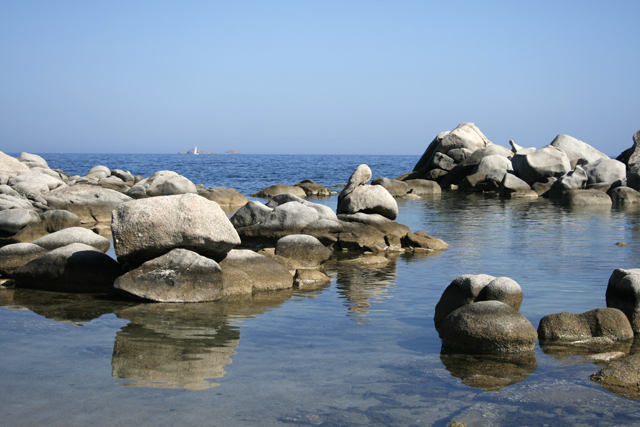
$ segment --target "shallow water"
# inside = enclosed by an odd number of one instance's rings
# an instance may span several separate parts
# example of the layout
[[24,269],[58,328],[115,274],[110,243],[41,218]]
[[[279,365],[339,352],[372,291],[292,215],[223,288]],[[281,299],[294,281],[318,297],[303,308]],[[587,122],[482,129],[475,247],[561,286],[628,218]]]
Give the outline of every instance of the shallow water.
[[[511,277],[523,287],[524,301],[520,312],[536,326],[543,315],[566,311],[577,313],[605,306],[605,288],[613,269],[639,267],[640,217],[638,210],[606,209],[570,210],[547,200],[503,200],[483,195],[446,192],[439,198],[399,202],[399,222],[446,240],[451,248],[433,256],[398,255],[384,268],[360,267],[333,261],[326,267],[333,283],[315,290],[269,292],[225,302],[197,304],[146,304],[110,301],[92,296],[56,294],[22,290],[0,290],[0,323],[3,426],[158,425],[233,426],[344,425],[445,426],[455,420],[474,426],[640,426],[640,402],[615,395],[588,380],[601,367],[579,355],[555,353],[537,346],[533,355],[516,360],[473,360],[440,355],[440,341],[433,325],[434,308],[445,287],[460,274],[486,274]],[[293,183],[308,177],[326,185],[344,182],[352,171],[318,180],[315,159],[306,161],[307,174],[284,176],[270,182],[258,180],[252,185],[217,184],[222,178],[204,184],[242,188],[245,194],[275,183]],[[397,167],[373,175],[398,176],[413,165]],[[336,208],[336,197],[314,200]],[[354,165],[365,162],[355,157]]]

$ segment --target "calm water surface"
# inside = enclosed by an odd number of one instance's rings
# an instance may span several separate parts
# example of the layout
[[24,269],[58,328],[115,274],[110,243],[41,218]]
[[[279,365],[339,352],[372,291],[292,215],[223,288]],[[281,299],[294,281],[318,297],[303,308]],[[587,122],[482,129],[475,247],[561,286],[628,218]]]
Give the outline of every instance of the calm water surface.
[[[440,341],[433,325],[434,308],[445,287],[460,274],[486,274],[511,277],[523,287],[524,301],[520,312],[536,326],[543,315],[565,311],[577,313],[605,306],[605,288],[613,269],[638,267],[640,240],[640,214],[637,210],[607,209],[570,210],[543,199],[533,201],[503,200],[483,195],[446,192],[439,198],[399,202],[399,222],[446,240],[451,248],[435,256],[395,256],[385,268],[349,266],[336,259],[325,268],[333,283],[317,290],[269,292],[225,302],[194,304],[146,304],[110,301],[92,296],[56,294],[22,290],[0,290],[2,401],[2,426],[163,425],[224,426],[358,425],[445,426],[456,419],[477,426],[640,426],[640,403],[613,394],[587,379],[601,367],[580,356],[536,350],[532,359],[517,361],[462,360],[440,354]],[[96,163],[146,176],[162,168],[176,171],[205,186],[227,186],[248,194],[275,183],[293,184],[307,177],[327,186],[344,183],[358,164],[369,163],[375,176],[395,177],[410,170],[419,156],[153,156],[143,162],[136,156],[43,155],[52,167],[83,176]],[[335,197],[315,200],[336,209]]]

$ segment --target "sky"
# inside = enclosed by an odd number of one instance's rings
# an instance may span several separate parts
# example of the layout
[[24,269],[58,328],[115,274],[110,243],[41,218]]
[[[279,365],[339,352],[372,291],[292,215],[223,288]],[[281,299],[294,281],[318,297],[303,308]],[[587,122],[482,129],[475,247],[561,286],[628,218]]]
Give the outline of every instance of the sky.
[[511,138],[520,146],[541,148],[560,134],[571,135],[614,157],[633,144],[632,136],[640,127],[640,1],[543,1],[385,1],[319,0],[271,1],[0,0],[0,151],[11,153],[174,153],[191,148],[222,152],[233,149],[245,154],[384,154],[421,155],[437,134],[471,121],[493,142],[508,147]]

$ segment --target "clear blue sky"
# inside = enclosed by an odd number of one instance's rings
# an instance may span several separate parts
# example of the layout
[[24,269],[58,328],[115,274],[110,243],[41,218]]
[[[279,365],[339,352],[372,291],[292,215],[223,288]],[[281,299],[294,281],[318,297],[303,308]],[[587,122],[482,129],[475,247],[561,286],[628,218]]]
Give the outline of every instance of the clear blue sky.
[[507,146],[510,138],[523,146],[543,147],[561,132],[574,136],[613,156],[632,145],[632,136],[640,127],[640,1],[324,1],[132,1],[0,0],[0,152],[172,153],[194,147],[223,152],[232,148],[247,154],[421,154],[436,134],[466,121],[472,121],[495,143]]

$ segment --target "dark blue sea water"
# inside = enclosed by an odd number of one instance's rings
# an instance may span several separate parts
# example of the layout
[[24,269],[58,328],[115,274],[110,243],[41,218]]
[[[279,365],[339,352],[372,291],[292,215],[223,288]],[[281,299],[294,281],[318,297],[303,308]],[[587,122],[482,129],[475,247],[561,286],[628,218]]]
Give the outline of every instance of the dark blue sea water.
[[93,166],[102,165],[112,169],[129,170],[132,174],[147,177],[159,170],[172,170],[205,187],[232,187],[247,195],[273,184],[285,184],[292,185],[305,179],[311,179],[325,186],[344,184],[358,165],[364,163],[368,164],[374,172],[374,177],[385,177],[394,178],[413,169],[420,156],[295,155],[212,155],[144,154],[139,155],[125,154],[121,155],[105,154],[40,154],[53,169],[61,169],[70,175],[86,175]]
[[[460,274],[483,274],[511,277],[523,287],[524,299],[521,312],[536,328],[542,316],[565,311],[579,313],[604,306],[607,281],[614,269],[640,267],[640,210],[632,208],[568,209],[548,200],[504,200],[486,195],[445,191],[439,198],[399,201],[399,222],[443,239],[451,245],[446,251],[432,256],[395,255],[386,267],[356,267],[335,262],[325,268],[333,282],[321,289],[263,293],[236,301],[200,304],[137,304],[106,301],[87,296],[45,294],[32,291],[0,290],[0,340],[3,350],[0,354],[2,426],[69,425],[311,426],[447,426],[455,420],[475,426],[640,426],[640,402],[613,394],[588,379],[600,366],[576,353],[565,354],[536,347],[533,366],[495,365],[467,360],[455,363],[440,354],[441,344],[433,324],[434,309],[445,287]],[[94,155],[42,154],[51,167],[82,176],[99,164],[145,176],[162,169],[174,170],[200,185],[233,187],[247,195],[269,185],[311,179],[328,186],[344,184],[357,165],[367,162],[375,176],[395,177],[412,169],[419,156],[280,156]],[[477,385],[496,370],[510,380],[501,387],[482,388]],[[336,208],[336,196],[312,200]]]

